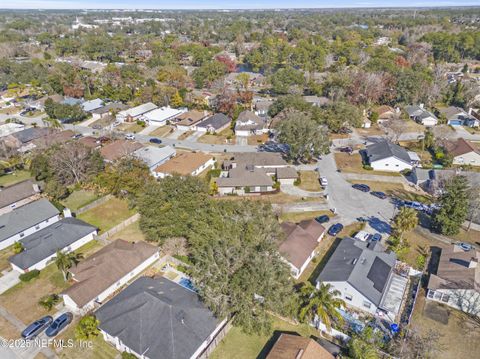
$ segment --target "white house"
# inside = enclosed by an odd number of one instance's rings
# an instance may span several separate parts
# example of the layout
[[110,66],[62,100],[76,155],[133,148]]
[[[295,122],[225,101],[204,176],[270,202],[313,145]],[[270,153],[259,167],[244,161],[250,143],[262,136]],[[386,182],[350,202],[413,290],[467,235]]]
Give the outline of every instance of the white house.
[[78,314],[82,314],[93,309],[97,303],[97,305],[101,304],[111,295],[134,278],[159,258],[159,248],[142,241],[134,243],[125,241],[121,239],[117,239],[74,267],[69,270],[75,283],[61,294],[67,308]]
[[339,244],[321,272],[316,281],[318,287],[323,284],[330,284],[333,290],[340,291],[338,297],[343,299],[348,307],[382,317],[390,321],[395,321],[400,310],[407,285],[408,279],[395,273],[394,268],[396,264],[396,256],[394,252],[387,251],[379,242],[366,242],[346,237]]
[[406,169],[412,169],[416,159],[411,157],[405,149],[397,145],[387,141],[383,141],[367,146],[365,152],[366,158],[369,164],[374,170],[381,171],[400,172]]
[[480,258],[480,253],[474,249],[467,250],[463,249],[458,245],[452,245],[442,249],[436,273],[431,273],[427,287],[427,299],[439,302],[454,308],[476,316],[480,316],[480,291],[478,285],[480,282],[480,273],[478,265]]
[[408,106],[405,108],[410,118],[419,123],[420,123],[425,126],[429,127],[437,125],[438,121],[437,117],[433,114],[425,109],[423,104],[419,104],[421,105],[416,105]]
[[286,237],[279,247],[279,251],[284,259],[290,265],[292,276],[296,279],[298,279],[316,254],[316,250],[326,231],[324,227],[314,219],[310,220],[304,220],[297,224],[289,222],[283,222],[281,225],[283,231]]
[[156,109],[158,109],[156,105],[150,102],[144,104],[125,110],[121,111],[117,114],[116,119],[121,122],[128,121],[133,121],[140,118],[143,115],[147,113]]
[[449,154],[453,155],[453,164],[459,165],[463,165],[480,166],[480,147],[474,143],[473,143],[462,138],[459,138],[456,142],[448,143],[446,147]]
[[171,121],[181,114],[187,111],[186,109],[176,109],[169,107],[162,107],[153,110],[144,114],[141,118],[143,120],[149,125],[156,126],[163,126],[167,124],[167,121]]
[[42,199],[29,203],[14,209],[0,216],[0,250],[10,246],[24,238],[39,231],[60,220],[58,209],[54,206],[46,199]]
[[239,115],[235,123],[235,135],[240,136],[260,135],[269,131],[265,120],[260,117],[252,111],[242,111]]
[[176,174],[183,176],[197,176],[205,170],[214,166],[215,160],[213,156],[199,152],[184,152],[174,157],[168,161],[155,168],[153,172],[154,177],[158,178],[162,178]]
[[134,156],[141,160],[145,162],[151,171],[153,172],[155,168],[166,162],[172,158],[176,155],[176,151],[173,147],[167,146],[163,147],[147,146],[139,149],[133,152],[133,156]]
[[12,268],[21,273],[25,273],[34,270],[41,270],[47,266],[56,256],[56,251],[62,251],[68,253],[74,251],[92,240],[97,233],[98,229],[76,218],[67,217],[47,227],[20,240],[23,248],[23,251],[9,258]]

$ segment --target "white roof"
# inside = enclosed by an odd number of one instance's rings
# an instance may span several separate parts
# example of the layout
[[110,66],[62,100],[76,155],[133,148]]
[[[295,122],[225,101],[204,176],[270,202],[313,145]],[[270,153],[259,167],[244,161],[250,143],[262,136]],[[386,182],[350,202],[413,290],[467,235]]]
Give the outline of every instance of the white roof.
[[125,110],[120,112],[119,114],[125,116],[129,116],[135,117],[144,114],[157,108],[158,107],[154,104],[150,102],[144,104]]
[[153,167],[162,162],[175,155],[177,150],[169,146],[161,147],[147,146],[139,149],[134,152],[134,155],[145,162],[149,168]]
[[169,107],[161,107],[147,113],[143,116],[146,119],[151,121],[155,121],[162,122],[177,116],[186,111],[182,109],[176,109]]
[[412,151],[407,151],[407,152],[409,156],[412,161],[421,161],[421,160],[417,153]]
[[12,123],[5,123],[7,124],[0,125],[0,137],[6,136],[13,133],[20,131],[21,131],[26,127],[22,124]]
[[371,235],[371,234],[365,231],[360,231],[353,237],[356,239],[363,241],[367,241]]

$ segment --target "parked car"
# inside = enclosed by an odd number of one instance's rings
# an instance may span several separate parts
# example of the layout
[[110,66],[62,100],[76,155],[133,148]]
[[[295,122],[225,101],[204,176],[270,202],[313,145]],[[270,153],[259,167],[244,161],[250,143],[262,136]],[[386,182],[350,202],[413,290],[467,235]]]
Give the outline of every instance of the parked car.
[[385,193],[377,191],[374,191],[370,192],[370,194],[378,198],[382,199],[386,199],[387,197],[387,195]]
[[102,126],[99,124],[94,124],[92,127],[93,129],[100,130],[102,129]]
[[381,234],[377,233],[373,234],[370,238],[371,241],[381,241],[382,238]]
[[328,181],[326,177],[321,177],[320,179],[320,183],[322,187],[326,187],[328,185]]
[[368,192],[370,191],[370,187],[368,185],[362,184],[356,184],[352,185],[353,188],[359,190],[363,192]]
[[334,236],[338,235],[341,231],[343,229],[343,225],[339,223],[333,225],[329,228],[328,233],[329,235]]
[[315,218],[315,220],[319,223],[321,224],[329,222],[330,219],[328,215],[322,215]]
[[338,133],[341,134],[349,134],[353,132],[350,128],[346,127],[343,127],[339,129]]
[[53,337],[55,336],[72,321],[73,317],[73,313],[67,312],[62,314],[52,322],[50,326],[46,329],[46,335],[49,337]]
[[402,205],[405,207],[412,208],[416,210],[420,211],[424,210],[424,206],[422,203],[413,201],[403,201]]
[[347,147],[340,147],[339,150],[341,152],[351,153],[353,152],[353,148],[349,146],[345,146]]
[[462,242],[456,242],[458,243],[454,243],[458,246],[463,250],[465,251],[469,251],[475,248],[470,244]]
[[105,136],[102,136],[98,138],[96,142],[99,144],[104,144],[110,142],[111,140],[110,138]]
[[52,323],[53,319],[51,316],[46,316],[34,322],[24,329],[21,334],[22,338],[27,339],[33,339],[37,336],[42,332]]
[[121,123],[120,121],[116,121],[114,122],[113,122],[112,126],[115,127],[119,126]]
[[135,135],[133,133],[129,133],[125,135],[125,139],[128,140],[135,140]]
[[71,137],[74,139],[79,139],[83,137],[83,135],[81,134],[75,134]]
[[152,138],[148,141],[151,143],[157,144],[161,144],[162,142],[163,141],[157,138]]

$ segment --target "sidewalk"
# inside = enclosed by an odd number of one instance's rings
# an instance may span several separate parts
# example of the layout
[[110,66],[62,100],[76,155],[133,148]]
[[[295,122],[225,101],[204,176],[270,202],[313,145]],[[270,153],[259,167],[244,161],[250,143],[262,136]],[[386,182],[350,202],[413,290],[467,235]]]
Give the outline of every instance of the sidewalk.
[[8,271],[4,271],[2,277],[0,277],[0,294],[4,293],[6,291],[20,282],[19,276],[20,274],[19,272],[12,270]]
[[306,191],[294,185],[284,184],[283,183],[280,187],[281,192],[294,196],[301,197],[312,197],[316,198],[323,197],[323,191],[319,192]]

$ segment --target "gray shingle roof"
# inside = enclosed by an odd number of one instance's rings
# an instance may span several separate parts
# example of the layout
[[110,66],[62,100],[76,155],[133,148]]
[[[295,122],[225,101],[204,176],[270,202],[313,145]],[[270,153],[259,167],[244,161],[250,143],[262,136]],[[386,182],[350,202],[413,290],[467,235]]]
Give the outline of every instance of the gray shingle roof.
[[59,214],[58,209],[51,204],[47,199],[40,199],[40,200],[30,203],[15,209],[12,211],[0,216],[0,241],[3,241],[52,217]]
[[396,255],[392,252],[385,252],[383,246],[375,242],[369,243],[356,240],[347,237],[343,239],[335,250],[317,279],[320,282],[347,282],[358,291],[373,303],[378,306],[381,301],[383,293],[386,289],[389,276],[396,262]]
[[117,337],[127,346],[138,354],[144,354],[147,358],[182,359],[190,358],[204,341],[212,334],[219,322],[207,308],[201,303],[197,294],[163,277],[156,278],[142,277],[136,280],[119,294],[96,311],[95,315],[100,322],[100,328],[112,336]]
[[376,161],[391,157],[394,157],[400,160],[409,164],[411,163],[410,157],[405,149],[397,145],[387,141],[382,141],[368,146],[367,145],[366,151],[369,162],[372,163]]
[[39,186],[29,179],[7,187],[0,189],[0,208],[7,206],[32,196],[39,192]]
[[95,231],[95,227],[76,218],[69,217],[61,220],[39,231],[20,240],[25,250],[9,258],[10,262],[23,269],[26,269],[46,258],[56,253],[57,250],[62,250],[80,239]]
[[51,131],[47,128],[41,127],[34,128],[36,127],[32,127],[12,134],[12,136],[16,138],[22,143],[26,143],[34,140],[35,139],[45,136]]
[[214,128],[215,129],[219,129],[231,122],[230,118],[223,114],[216,114],[206,119],[197,125],[197,127],[205,128],[210,127]]

